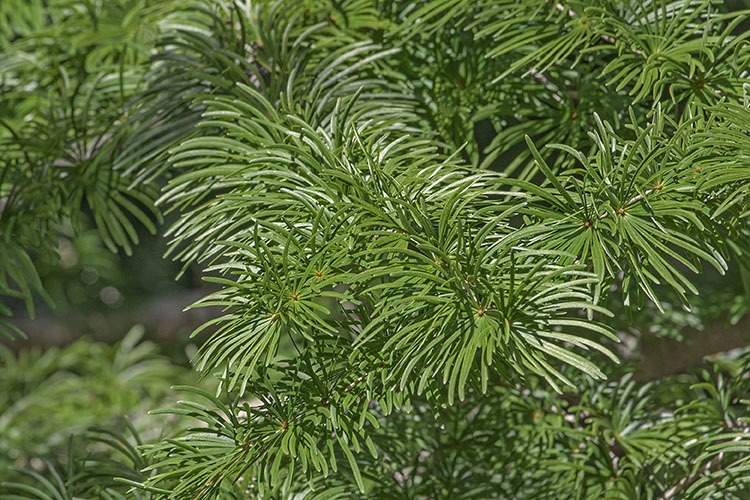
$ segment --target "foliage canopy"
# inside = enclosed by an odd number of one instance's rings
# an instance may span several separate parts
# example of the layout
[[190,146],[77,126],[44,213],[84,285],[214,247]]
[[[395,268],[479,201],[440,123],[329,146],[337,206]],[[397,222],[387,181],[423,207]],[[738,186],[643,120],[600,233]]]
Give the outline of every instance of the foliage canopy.
[[[201,263],[218,290],[193,305],[225,307],[195,359],[197,371],[220,379],[216,393],[181,385],[190,398],[171,409],[153,411],[190,417],[195,425],[165,439],[133,447],[125,436],[98,439],[127,452],[100,478],[101,458],[83,453],[5,484],[6,498],[356,498],[746,498],[750,491],[750,355],[741,352],[686,375],[651,382],[635,381],[629,348],[617,345],[631,326],[710,303],[704,277],[729,273],[721,283],[747,282],[750,169],[750,46],[746,12],[715,1],[368,0],[318,1],[4,1],[0,6],[0,239],[0,295],[23,299],[33,315],[34,295],[45,296],[34,262],[55,259],[58,228],[89,213],[105,246],[128,253],[138,241],[138,227],[157,232],[164,212],[179,215],[164,234],[171,241],[168,256],[185,264]],[[9,338],[23,334],[1,319],[0,328]],[[712,303],[727,313],[726,296],[718,294]],[[744,315],[747,302],[740,298],[731,313]]]

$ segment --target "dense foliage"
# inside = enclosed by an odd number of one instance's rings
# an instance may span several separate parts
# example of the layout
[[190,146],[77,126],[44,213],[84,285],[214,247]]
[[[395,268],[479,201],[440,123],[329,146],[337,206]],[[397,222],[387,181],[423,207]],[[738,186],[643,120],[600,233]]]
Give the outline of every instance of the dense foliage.
[[[202,1],[198,0],[4,0],[0,6],[0,294],[34,308],[34,297],[46,297],[36,266],[55,260],[61,226],[84,232],[90,219],[105,246],[128,253],[138,241],[139,226],[157,233],[164,213],[178,213],[177,222],[162,231],[170,241],[168,256],[187,266],[200,262],[216,290],[194,306],[222,305],[225,314],[201,328],[210,334],[194,358],[196,370],[217,380],[215,391],[180,385],[188,400],[156,413],[186,417],[187,426],[164,438],[99,430],[67,455],[11,475],[0,498],[148,498],[209,499],[462,498],[747,498],[750,492],[750,353],[740,348],[681,375],[644,382],[634,369],[638,341],[659,335],[677,337],[686,321],[699,328],[718,317],[741,318],[747,310],[750,161],[750,30],[740,5],[715,1],[361,0]],[[10,338],[24,334],[3,319],[0,328]],[[15,401],[0,401],[4,417]],[[14,372],[36,371],[39,360]]]

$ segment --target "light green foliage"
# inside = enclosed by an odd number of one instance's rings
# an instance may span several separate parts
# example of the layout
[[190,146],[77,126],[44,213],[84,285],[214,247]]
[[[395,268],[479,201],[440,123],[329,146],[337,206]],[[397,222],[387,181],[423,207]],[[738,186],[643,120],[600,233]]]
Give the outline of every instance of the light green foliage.
[[[6,468],[12,465],[28,464],[30,459],[38,456],[53,458],[65,452],[69,435],[82,432],[91,425],[111,425],[114,418],[127,414],[136,416],[149,410],[149,404],[169,398],[169,385],[180,378],[191,379],[186,370],[171,364],[167,358],[158,355],[157,347],[149,342],[141,342],[143,327],[135,327],[114,347],[84,339],[64,348],[52,348],[42,352],[37,349],[21,352],[17,356],[4,346],[0,346],[0,449],[5,450],[0,460],[0,479],[7,479]],[[138,425],[146,424],[139,417]]]
[[[59,50],[77,61],[75,77],[0,63],[0,85],[15,89],[8,101],[24,110],[22,86],[51,82],[60,121],[35,116],[27,123],[12,109],[3,138],[0,227],[4,244],[0,272],[12,280],[0,292],[29,298],[39,286],[28,250],[42,240],[51,252],[55,209],[74,215],[86,203],[106,245],[128,251],[136,241],[135,222],[155,231],[162,209],[180,215],[166,232],[170,256],[186,265],[201,263],[219,289],[193,305],[225,307],[195,359],[196,369],[221,380],[216,393],[181,387],[201,399],[156,412],[190,416],[201,424],[140,448],[146,458],[108,494],[147,498],[565,498],[595,499],[746,498],[750,492],[749,357],[740,351],[689,374],[649,383],[633,381],[632,364],[617,364],[627,321],[688,307],[712,272],[734,287],[747,273],[747,197],[750,178],[750,58],[745,13],[712,1],[642,2],[465,0],[281,2],[199,2],[187,4],[133,2],[119,29],[101,34],[120,7],[64,8],[56,25],[72,30]],[[37,38],[28,35],[12,41],[4,61],[20,60]],[[73,497],[92,493],[71,475],[54,487]],[[57,55],[33,48],[51,68]],[[58,138],[51,142],[36,130],[54,130]],[[709,306],[729,313],[718,297]]]

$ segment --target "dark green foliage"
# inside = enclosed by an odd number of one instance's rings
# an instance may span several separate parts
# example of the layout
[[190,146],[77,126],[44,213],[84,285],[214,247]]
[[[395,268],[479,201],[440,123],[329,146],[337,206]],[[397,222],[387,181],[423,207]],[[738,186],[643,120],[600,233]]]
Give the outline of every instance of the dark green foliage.
[[[458,0],[281,1],[250,2],[69,2],[49,11],[49,28],[33,16],[1,39],[9,48],[0,63],[0,84],[7,109],[0,162],[0,276],[7,280],[0,293],[27,298],[41,289],[31,258],[54,254],[55,222],[90,211],[105,245],[128,252],[137,239],[136,223],[154,232],[164,209],[180,216],[166,231],[171,257],[186,265],[201,263],[219,289],[194,305],[225,307],[195,359],[197,369],[220,380],[215,394],[187,386],[180,388],[201,398],[159,412],[187,416],[197,423],[174,436],[144,445],[98,485],[78,476],[31,475],[61,498],[105,492],[112,498],[423,498],[745,498],[750,493],[748,353],[733,353],[692,373],[653,382],[634,382],[632,364],[618,365],[620,356],[636,357],[617,343],[628,336],[628,321],[688,308],[713,272],[729,284],[747,283],[747,210],[750,175],[750,55],[744,13],[712,1],[647,2]],[[32,68],[23,65],[28,52],[40,59]],[[728,313],[742,290],[729,303],[711,306]],[[15,490],[46,498],[29,487],[12,485]],[[46,89],[30,100],[26,87]]]

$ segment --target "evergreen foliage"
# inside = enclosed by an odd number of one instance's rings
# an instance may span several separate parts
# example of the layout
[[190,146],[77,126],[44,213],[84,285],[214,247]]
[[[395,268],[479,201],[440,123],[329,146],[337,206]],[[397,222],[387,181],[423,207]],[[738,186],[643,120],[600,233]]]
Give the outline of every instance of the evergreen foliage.
[[[196,424],[166,439],[140,443],[137,436],[94,433],[88,450],[7,483],[0,498],[175,498],[179,499],[510,498],[742,499],[750,496],[750,355],[743,351],[708,363],[691,373],[650,382],[635,381],[629,349],[618,344],[629,324],[647,323],[709,302],[722,313],[745,314],[747,301],[705,296],[708,276],[729,274],[720,284],[748,283],[750,158],[750,49],[745,11],[712,0],[643,1],[444,0],[114,1],[4,1],[0,6],[0,239],[0,295],[24,300],[33,314],[34,295],[45,296],[33,262],[55,260],[56,228],[90,214],[106,247],[127,252],[138,242],[138,226],[156,233],[166,211],[180,216],[164,233],[171,243],[168,256],[186,265],[198,262],[219,289],[193,306],[222,305],[225,314],[203,327],[211,333],[195,357],[195,369],[220,381],[215,392],[182,385],[190,400],[151,413],[186,416]],[[3,319],[0,328],[9,337],[24,335]],[[121,453],[102,457],[102,442]]]

